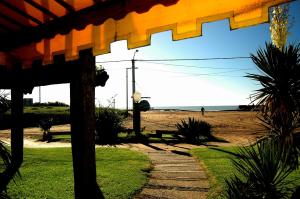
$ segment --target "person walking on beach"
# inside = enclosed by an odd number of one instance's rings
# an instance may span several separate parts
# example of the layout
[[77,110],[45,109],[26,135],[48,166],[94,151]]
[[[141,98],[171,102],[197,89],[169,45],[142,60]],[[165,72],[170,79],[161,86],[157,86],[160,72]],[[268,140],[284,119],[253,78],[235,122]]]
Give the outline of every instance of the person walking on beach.
[[204,107],[201,108],[202,116],[204,116],[205,109],[204,108]]

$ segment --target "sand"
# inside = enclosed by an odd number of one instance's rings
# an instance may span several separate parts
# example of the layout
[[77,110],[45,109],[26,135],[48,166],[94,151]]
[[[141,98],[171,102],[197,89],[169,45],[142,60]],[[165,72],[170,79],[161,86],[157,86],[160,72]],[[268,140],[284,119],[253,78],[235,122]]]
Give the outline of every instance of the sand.
[[[213,126],[213,131],[214,135],[229,142],[227,143],[212,143],[210,144],[223,145],[246,145],[254,141],[265,134],[263,129],[259,123],[256,112],[227,111],[204,112],[206,113],[203,117],[200,112],[186,111],[150,111],[141,113],[141,126],[146,131],[154,132],[156,130],[176,130],[175,124],[189,117],[193,117],[199,120],[203,120],[209,123]],[[45,144],[49,146],[49,143],[37,142],[33,142],[31,139],[43,134],[39,128],[25,128],[24,132],[25,138],[25,146],[39,147]],[[66,132],[70,131],[70,125],[58,125],[51,128],[51,132]],[[0,130],[0,139],[9,142],[10,136],[10,130]],[[125,126],[132,129],[132,118],[127,118],[125,121]],[[57,147],[61,144],[57,143],[50,146]],[[69,144],[62,143],[61,146],[70,146]]]
[[[233,145],[240,145],[249,144],[249,142],[252,142],[265,134],[264,130],[260,124],[260,122],[257,118],[257,112],[227,111],[215,111],[205,112],[204,116],[202,116],[201,112],[189,111],[150,111],[141,113],[141,127],[148,131],[154,131],[158,129],[165,130],[176,130],[175,124],[183,120],[187,120],[189,116],[199,120],[203,120],[209,123],[213,126],[213,131],[215,136],[219,137],[224,139]],[[127,120],[126,125],[131,128],[132,122]]]

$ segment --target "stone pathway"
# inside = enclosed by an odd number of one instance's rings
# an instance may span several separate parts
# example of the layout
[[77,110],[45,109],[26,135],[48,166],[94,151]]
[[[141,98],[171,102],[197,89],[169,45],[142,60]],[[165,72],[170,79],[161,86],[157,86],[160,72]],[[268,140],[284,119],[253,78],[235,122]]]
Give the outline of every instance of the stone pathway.
[[209,190],[209,183],[206,174],[197,161],[187,153],[187,149],[178,151],[167,148],[163,149],[157,150],[152,150],[146,151],[152,163],[153,169],[150,174],[150,178],[148,183],[136,197],[135,195],[135,199],[172,199],[176,198],[185,199],[199,199],[206,198],[207,194]]

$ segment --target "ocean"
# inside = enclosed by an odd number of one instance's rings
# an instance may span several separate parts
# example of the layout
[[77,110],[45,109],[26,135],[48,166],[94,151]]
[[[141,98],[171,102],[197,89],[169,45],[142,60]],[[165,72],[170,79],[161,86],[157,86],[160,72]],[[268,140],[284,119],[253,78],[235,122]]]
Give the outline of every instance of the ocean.
[[239,105],[232,105],[230,106],[166,106],[152,107],[153,110],[174,110],[191,111],[201,111],[201,108],[204,107],[205,111],[226,111],[239,110]]

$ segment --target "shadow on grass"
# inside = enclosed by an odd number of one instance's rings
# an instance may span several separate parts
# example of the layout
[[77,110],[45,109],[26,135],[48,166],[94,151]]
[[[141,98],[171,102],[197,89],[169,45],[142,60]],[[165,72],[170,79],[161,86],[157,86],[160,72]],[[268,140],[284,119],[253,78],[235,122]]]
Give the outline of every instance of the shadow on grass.
[[[163,133],[162,137],[156,137],[155,134],[151,133],[144,132],[140,135],[136,135],[132,132],[122,132],[124,133],[120,133],[118,139],[113,142],[111,142],[95,143],[98,145],[114,145],[128,143],[140,143],[157,150],[163,150],[161,149],[156,149],[155,146],[152,146],[151,143],[163,143],[172,146],[182,143],[187,143],[185,139],[183,137],[176,135],[164,135]],[[71,132],[51,132],[51,133],[53,137],[51,141],[49,142],[61,142],[70,143],[71,141]],[[209,144],[207,143],[212,142],[229,143],[229,142],[221,138],[220,138],[213,136],[208,137],[210,138],[205,138],[201,139],[199,143],[189,143],[191,144],[201,146],[201,145],[208,146],[213,146],[217,147],[217,145]],[[184,149],[188,149],[190,148],[180,146],[176,146],[176,147]],[[41,138],[37,140],[39,141],[43,141]]]

